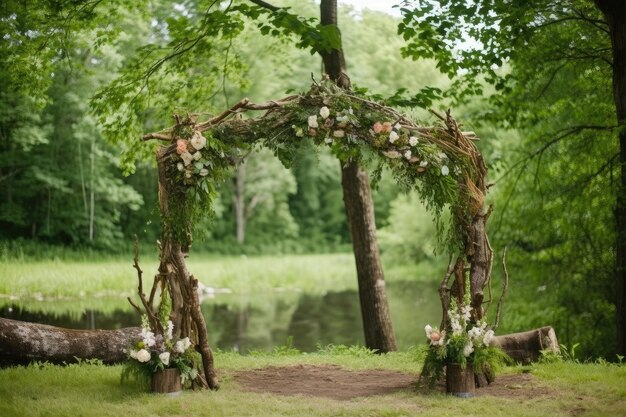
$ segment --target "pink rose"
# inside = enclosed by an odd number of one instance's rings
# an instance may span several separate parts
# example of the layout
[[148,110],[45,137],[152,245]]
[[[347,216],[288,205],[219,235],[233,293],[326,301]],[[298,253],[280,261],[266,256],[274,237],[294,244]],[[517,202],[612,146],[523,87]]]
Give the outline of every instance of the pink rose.
[[182,139],[178,139],[177,141],[176,152],[180,155],[181,155],[186,152],[187,152],[187,141]]
[[383,128],[382,124],[380,122],[376,122],[373,126],[373,131],[377,134],[381,132]]
[[392,132],[393,128],[392,124],[389,122],[384,122],[382,126],[382,130],[387,133],[388,133]]

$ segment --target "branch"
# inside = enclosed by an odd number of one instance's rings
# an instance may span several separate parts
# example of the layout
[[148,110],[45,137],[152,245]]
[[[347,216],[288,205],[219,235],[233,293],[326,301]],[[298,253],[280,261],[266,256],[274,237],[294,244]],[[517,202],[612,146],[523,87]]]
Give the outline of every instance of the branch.
[[502,294],[498,302],[496,313],[496,319],[493,328],[494,332],[498,328],[501,316],[501,311],[503,304],[504,299],[507,293],[508,287],[509,277],[508,272],[506,266],[506,258],[507,246],[504,249],[502,261],[504,273],[504,282],[503,287]]
[[281,107],[301,97],[298,95],[292,95],[279,100],[272,100],[264,103],[258,104],[250,103],[245,106],[245,109],[250,110],[265,110],[278,107]]
[[555,134],[564,132],[550,140],[538,149],[520,160],[516,162],[495,181],[494,184],[507,176],[523,163],[525,168],[529,161],[542,154],[549,148],[567,137],[585,130],[612,130],[618,128],[619,125],[608,126],[596,125],[581,125],[577,126],[574,126],[556,131]]
[[247,220],[249,218],[252,216],[254,210],[259,203],[263,201],[263,197],[259,194],[257,194],[252,197],[246,208],[245,216]]
[[[156,334],[163,334],[163,330],[161,325],[158,319],[152,310],[151,306],[148,303],[143,292],[143,283],[142,278],[143,272],[139,265],[138,239],[136,235],[134,237],[134,262],[133,267],[136,269],[138,278],[138,293],[143,305],[152,329]],[[130,303],[141,313],[140,309],[129,299]]]
[[273,12],[275,12],[281,9],[281,8],[270,4],[262,0],[248,0],[252,3],[269,10]]
[[146,141],[152,139],[156,139],[166,141],[170,141],[170,143],[173,139],[171,136],[159,133],[149,133],[151,134],[147,134],[142,137],[142,140]]
[[455,268],[454,264],[452,262],[452,255],[450,255],[449,260],[448,267],[445,275],[440,285],[439,290],[440,298],[442,306],[442,320],[440,326],[440,330],[444,330],[446,325],[447,312],[449,307],[450,299],[450,290],[448,286],[449,281],[452,274]]
[[212,118],[200,124],[196,125],[196,129],[203,131],[207,130],[207,129],[234,114],[241,108],[246,106],[249,102],[249,98],[243,98],[231,108]]

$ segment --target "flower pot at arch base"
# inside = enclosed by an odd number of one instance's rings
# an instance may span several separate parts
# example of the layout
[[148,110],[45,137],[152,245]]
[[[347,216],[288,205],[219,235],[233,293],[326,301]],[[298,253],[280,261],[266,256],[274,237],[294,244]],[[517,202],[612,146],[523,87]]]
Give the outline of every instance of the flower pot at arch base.
[[151,390],[155,393],[161,393],[174,394],[182,392],[182,385],[180,371],[176,368],[170,368],[153,373],[151,379]]
[[457,396],[457,397],[468,398],[475,396],[475,381],[473,368],[471,364],[467,364],[464,369],[459,363],[450,363],[446,365],[446,381],[447,393]]

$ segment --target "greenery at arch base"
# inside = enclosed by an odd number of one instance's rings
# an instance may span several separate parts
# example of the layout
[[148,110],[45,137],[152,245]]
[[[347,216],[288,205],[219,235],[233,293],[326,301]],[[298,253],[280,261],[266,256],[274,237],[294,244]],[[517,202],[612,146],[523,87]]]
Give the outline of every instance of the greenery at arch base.
[[[463,135],[452,117],[435,114],[437,122],[431,127],[422,127],[395,110],[358,93],[338,88],[330,79],[314,84],[308,92],[261,104],[251,104],[244,100],[228,112],[228,117],[200,122],[194,116],[178,119],[176,125],[160,133],[158,139],[168,140],[163,153],[169,183],[168,218],[164,219],[172,236],[182,244],[190,244],[193,230],[203,216],[211,214],[217,183],[229,178],[234,166],[256,147],[264,146],[271,150],[287,168],[293,165],[299,148],[303,141],[310,141],[319,146],[326,146],[343,162],[356,162],[370,171],[374,183],[381,177],[383,168],[387,167],[403,190],[415,189],[437,220],[440,243],[451,253],[462,251],[467,239],[466,230],[473,217],[481,207],[484,198],[474,184],[482,179],[478,152],[471,141],[472,137]],[[254,111],[265,111],[259,118],[242,118],[243,113]],[[446,206],[450,211],[449,222],[443,222],[441,216]]]

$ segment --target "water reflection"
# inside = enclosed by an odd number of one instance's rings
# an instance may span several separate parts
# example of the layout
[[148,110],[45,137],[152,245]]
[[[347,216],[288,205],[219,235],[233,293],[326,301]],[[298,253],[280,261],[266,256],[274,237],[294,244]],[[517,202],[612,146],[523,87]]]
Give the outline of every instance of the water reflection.
[[[288,292],[274,292],[262,294],[221,294],[203,301],[201,307],[206,320],[212,346],[228,351],[233,350],[246,353],[252,350],[271,350],[276,346],[284,345],[289,337],[293,337],[293,346],[305,352],[316,351],[317,347],[332,344],[364,344],[358,294],[355,290],[338,292],[329,292],[323,295]],[[441,315],[435,284],[406,282],[397,282],[387,286],[391,313],[399,349],[405,349],[423,341],[423,329],[426,323],[438,324]],[[140,321],[139,315],[130,308],[120,308],[119,300],[115,300],[115,308],[101,310],[91,309],[80,309],[81,313],[60,311],[46,312],[45,304],[29,303],[26,307],[8,302],[0,307],[1,317],[79,329],[112,329],[137,325]]]

